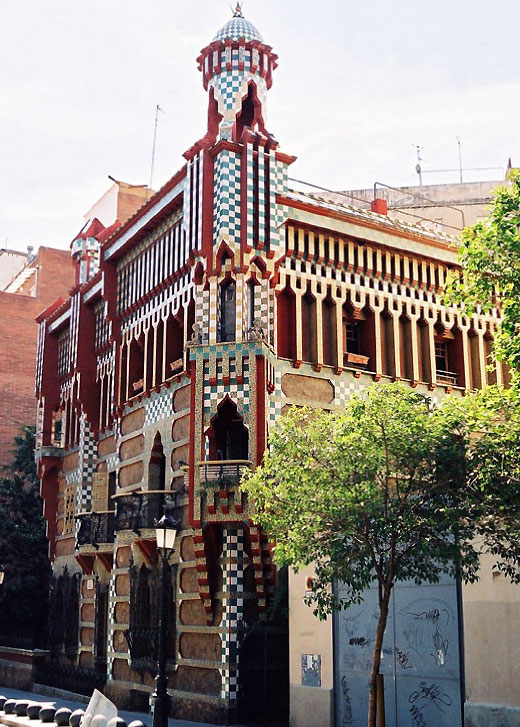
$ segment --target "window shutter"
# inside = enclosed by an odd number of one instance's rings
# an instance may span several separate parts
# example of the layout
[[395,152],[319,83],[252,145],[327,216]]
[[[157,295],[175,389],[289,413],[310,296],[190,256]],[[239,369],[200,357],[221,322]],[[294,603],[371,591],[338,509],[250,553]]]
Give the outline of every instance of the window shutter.
[[93,512],[102,512],[108,510],[108,490],[109,476],[107,472],[97,472],[93,474],[92,485],[92,504],[91,508]]

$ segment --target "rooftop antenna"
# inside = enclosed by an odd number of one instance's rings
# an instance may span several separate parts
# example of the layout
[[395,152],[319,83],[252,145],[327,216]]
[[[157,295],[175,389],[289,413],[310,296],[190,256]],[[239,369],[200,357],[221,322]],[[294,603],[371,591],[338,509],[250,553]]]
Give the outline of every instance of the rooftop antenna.
[[460,182],[462,185],[463,181],[463,172],[461,156],[461,142],[459,136],[457,136],[458,151],[459,161]]
[[159,113],[160,112],[164,113],[163,109],[157,103],[156,108],[155,119],[153,141],[151,164],[150,179],[149,188],[152,189],[154,168],[155,157],[156,145],[157,132]]
[[415,168],[417,173],[419,177],[419,185],[422,186],[422,171],[421,162],[424,161],[421,156],[421,152],[423,149],[423,147],[417,144],[411,144],[416,148],[417,158],[417,163]]

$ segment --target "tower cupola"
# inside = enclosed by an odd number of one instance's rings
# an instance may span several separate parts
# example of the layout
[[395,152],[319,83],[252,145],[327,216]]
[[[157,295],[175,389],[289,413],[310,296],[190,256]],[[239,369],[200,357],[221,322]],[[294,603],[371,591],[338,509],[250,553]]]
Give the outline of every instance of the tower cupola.
[[265,127],[266,95],[272,84],[272,73],[277,65],[277,56],[273,53],[272,48],[264,43],[262,36],[255,26],[244,17],[240,4],[237,4],[232,17],[216,34],[212,42],[202,50],[198,60],[199,68],[202,72],[204,88],[209,92],[209,101],[208,130],[217,139],[240,141],[244,128],[269,136]]

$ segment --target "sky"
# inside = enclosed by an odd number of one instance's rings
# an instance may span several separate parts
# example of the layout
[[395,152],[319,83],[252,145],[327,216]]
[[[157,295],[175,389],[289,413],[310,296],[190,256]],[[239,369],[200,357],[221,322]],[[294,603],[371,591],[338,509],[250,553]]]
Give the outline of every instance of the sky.
[[[417,184],[415,144],[421,145],[425,184],[458,181],[458,173],[433,173],[437,170],[458,168],[458,136],[466,181],[503,178],[508,158],[520,167],[520,2],[516,0],[409,0],[354,2],[343,0],[246,0],[242,10],[280,57],[269,98],[266,125],[279,141],[281,150],[299,157],[290,170],[293,177],[332,189],[370,188],[376,180],[391,185]],[[200,51],[231,16],[230,2],[216,0],[0,0],[0,247],[24,250],[28,245],[66,248],[83,224],[83,216],[111,185],[108,175],[133,184],[149,183],[156,103],[164,110],[159,119],[153,187],[158,190],[183,164],[182,153],[206,132],[207,99],[195,61]]]

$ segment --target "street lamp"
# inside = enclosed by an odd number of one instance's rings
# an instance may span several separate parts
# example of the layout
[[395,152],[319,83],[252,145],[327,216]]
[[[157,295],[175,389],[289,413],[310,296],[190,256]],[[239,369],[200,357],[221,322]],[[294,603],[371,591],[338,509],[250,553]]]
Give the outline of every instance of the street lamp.
[[5,574],[5,567],[2,565],[0,565],[0,586],[2,585],[4,580]]
[[155,681],[155,690],[152,696],[153,704],[153,727],[168,727],[168,722],[170,698],[167,689],[167,653],[168,631],[168,600],[169,594],[167,572],[169,559],[173,551],[177,533],[180,528],[179,521],[164,513],[160,520],[156,524],[156,537],[158,553],[161,559],[161,585],[159,631],[158,666],[158,671]]

